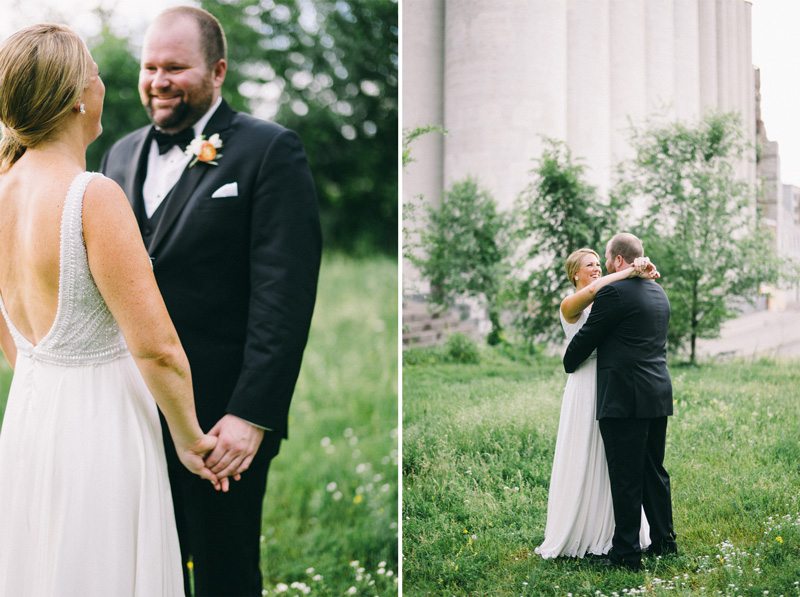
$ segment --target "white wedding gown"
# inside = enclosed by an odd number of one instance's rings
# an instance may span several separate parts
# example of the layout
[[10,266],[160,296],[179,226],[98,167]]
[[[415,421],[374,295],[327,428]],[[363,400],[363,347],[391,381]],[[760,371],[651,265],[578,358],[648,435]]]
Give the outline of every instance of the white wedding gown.
[[0,306],[18,350],[14,374],[0,437],[0,595],[34,597],[70,596],[81,597],[175,597],[183,595],[181,560],[157,408],[90,273],[83,239],[82,212],[84,190],[94,173],[82,173],[71,183],[62,213],[58,308],[54,322],[46,336],[35,347],[16,329],[0,298]]
[[[534,550],[544,558],[554,558],[559,556],[582,557],[587,554],[603,555],[610,551],[614,529],[614,519],[607,464],[601,435],[596,418],[596,351],[573,373],[568,375],[563,397],[548,497],[547,519],[544,542]],[[588,318],[590,308],[586,308],[577,322],[570,324],[561,316],[561,322],[568,341],[577,333]],[[650,544],[648,523],[643,511],[640,538],[642,550]]]

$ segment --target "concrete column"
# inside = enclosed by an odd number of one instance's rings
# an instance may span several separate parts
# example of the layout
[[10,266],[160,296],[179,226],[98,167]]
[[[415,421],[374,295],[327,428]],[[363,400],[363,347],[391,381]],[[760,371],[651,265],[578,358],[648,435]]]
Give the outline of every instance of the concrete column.
[[[403,6],[402,65],[403,87],[403,120],[402,127],[404,131],[424,126],[444,124],[443,81],[444,46],[443,42],[444,24],[444,0],[404,0]],[[420,137],[412,143],[411,148],[413,162],[403,169],[403,200],[407,201],[421,194],[427,202],[438,203],[441,197],[443,186],[443,136],[437,133],[431,133]]]
[[[750,119],[749,101],[753,96],[752,88],[747,89],[752,62],[751,56],[748,52],[749,47],[748,36],[747,16],[744,0],[739,0],[729,3],[728,9],[729,35],[728,39],[730,79],[729,83],[731,104],[728,110],[738,115],[743,136],[745,141],[752,143],[753,139],[749,137],[750,128],[749,117]],[[736,168],[736,176],[741,180],[751,182],[751,150],[747,148]]]
[[501,208],[508,208],[530,180],[529,172],[542,149],[540,134],[564,139],[566,132],[566,112],[567,98],[566,0],[555,0],[544,2],[519,2],[515,0],[447,0],[445,7],[445,125],[449,132],[445,139],[444,177],[446,186],[469,175],[477,177],[480,184],[491,192]]
[[646,57],[647,63],[647,97],[648,113],[673,119],[675,115],[675,47],[674,12],[672,0],[648,0],[646,4],[645,23],[647,47]]
[[645,20],[645,4],[636,0],[610,0],[609,37],[610,61],[609,70],[611,157],[612,172],[618,163],[632,156],[630,144],[630,125],[640,127],[644,125],[647,113],[647,86]]
[[[405,0],[401,8],[402,22],[402,37],[401,42],[403,87],[403,132],[430,125],[443,125],[444,0]],[[430,133],[417,138],[411,145],[412,162],[402,169],[403,228],[410,233],[407,239],[414,243],[418,241],[418,230],[425,225],[421,209],[422,204],[437,205],[441,200],[443,188],[444,144],[442,134]],[[403,296],[428,292],[428,285],[414,266],[407,260],[403,260]],[[412,204],[419,208],[412,212]]]
[[699,44],[700,89],[701,109],[701,114],[718,106],[718,77],[717,68],[718,64],[717,51],[717,30],[716,3],[712,0],[698,0]]
[[700,87],[700,59],[699,18],[697,0],[674,0],[675,72],[675,105],[676,117],[681,120],[696,121],[701,114]]
[[731,50],[733,46],[732,40],[733,34],[733,13],[735,9],[734,3],[729,0],[716,0],[717,31],[718,85],[719,92],[718,101],[718,108],[726,113],[735,109],[735,85],[733,73],[734,69],[735,57]]
[[748,151],[747,174],[747,179],[750,184],[756,184],[756,158],[755,154],[756,134],[755,91],[754,70],[752,56],[752,6],[749,2],[741,1],[744,12],[742,38],[740,42],[743,52],[741,67],[743,71],[741,89],[743,96],[743,128],[746,140],[750,147]]
[[583,159],[587,165],[586,178],[590,183],[598,186],[602,193],[608,188],[610,176],[610,152],[611,148],[610,129],[609,22],[609,0],[570,0],[568,7],[568,46],[567,73],[568,131],[567,140],[574,156]]

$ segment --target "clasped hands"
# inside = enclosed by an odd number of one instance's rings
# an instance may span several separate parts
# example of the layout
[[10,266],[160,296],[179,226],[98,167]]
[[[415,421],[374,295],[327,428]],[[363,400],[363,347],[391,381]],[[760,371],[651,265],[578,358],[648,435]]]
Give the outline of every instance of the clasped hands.
[[649,279],[656,279],[660,278],[660,274],[655,266],[648,257],[636,257],[632,266],[631,277],[639,277]]
[[241,479],[241,475],[249,468],[263,439],[264,430],[234,415],[225,414],[208,433],[203,435],[193,446],[187,449],[188,454],[179,449],[179,456],[190,471],[211,482],[218,491],[228,492],[231,477],[237,481]]

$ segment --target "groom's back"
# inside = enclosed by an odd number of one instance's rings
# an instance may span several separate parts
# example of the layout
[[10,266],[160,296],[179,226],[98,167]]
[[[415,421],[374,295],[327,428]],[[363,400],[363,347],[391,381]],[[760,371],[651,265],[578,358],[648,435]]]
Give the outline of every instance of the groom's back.
[[650,418],[672,414],[672,389],[666,359],[666,348],[670,309],[668,298],[662,288],[655,282],[639,278],[630,278],[611,285],[619,297],[622,317],[611,333],[598,347],[598,418],[617,417]]

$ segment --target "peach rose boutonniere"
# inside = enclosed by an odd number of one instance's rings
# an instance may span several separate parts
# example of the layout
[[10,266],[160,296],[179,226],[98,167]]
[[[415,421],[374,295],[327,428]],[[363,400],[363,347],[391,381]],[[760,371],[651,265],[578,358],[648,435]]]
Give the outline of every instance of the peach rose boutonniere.
[[187,147],[185,151],[186,155],[193,158],[188,167],[193,167],[198,161],[212,165],[218,165],[217,159],[223,156],[217,151],[223,147],[222,141],[216,133],[206,140],[204,135],[200,135],[194,138]]

